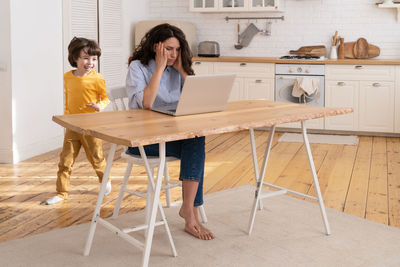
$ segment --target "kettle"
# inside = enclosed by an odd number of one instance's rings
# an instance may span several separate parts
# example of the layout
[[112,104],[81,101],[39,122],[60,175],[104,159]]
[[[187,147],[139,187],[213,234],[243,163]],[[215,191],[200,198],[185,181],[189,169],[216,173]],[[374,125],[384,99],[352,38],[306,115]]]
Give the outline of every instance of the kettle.
[[198,48],[198,56],[201,57],[219,57],[220,55],[220,51],[219,44],[215,41],[203,41],[199,43]]

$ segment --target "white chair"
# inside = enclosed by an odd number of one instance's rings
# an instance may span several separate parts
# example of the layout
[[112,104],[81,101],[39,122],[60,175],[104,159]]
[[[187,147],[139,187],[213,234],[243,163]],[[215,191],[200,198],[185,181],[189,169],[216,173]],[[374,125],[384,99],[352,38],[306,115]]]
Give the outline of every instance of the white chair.
[[[121,157],[127,160],[128,164],[124,176],[119,195],[113,213],[113,218],[118,217],[120,206],[125,194],[134,195],[139,197],[146,198],[146,223],[150,216],[150,204],[152,200],[152,181],[148,178],[148,190],[140,192],[126,189],[133,165],[138,165],[145,166],[145,162],[140,155],[131,155],[126,153],[126,146],[121,155]],[[125,87],[117,87],[110,90],[108,95],[114,110],[127,110],[126,104],[124,100],[126,101],[128,97],[126,92]],[[160,189],[166,191],[166,207],[171,207],[170,193],[170,189],[179,186],[183,185],[179,182],[174,182],[169,180],[168,162],[179,160],[179,158],[168,156],[170,157],[166,157],[166,162],[164,172],[164,186]],[[154,168],[159,166],[160,158],[156,156],[147,156],[148,161],[153,175],[154,173]],[[202,220],[205,224],[208,221],[203,206],[200,206],[199,209]]]

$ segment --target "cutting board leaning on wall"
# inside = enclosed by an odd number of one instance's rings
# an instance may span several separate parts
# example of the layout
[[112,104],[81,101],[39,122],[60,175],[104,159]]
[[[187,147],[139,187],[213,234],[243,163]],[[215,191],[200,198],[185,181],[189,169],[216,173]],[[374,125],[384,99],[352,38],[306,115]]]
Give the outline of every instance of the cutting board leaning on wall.
[[135,26],[135,46],[136,48],[139,44],[144,35],[152,28],[160,24],[167,23],[168,23],[177,27],[181,29],[185,34],[187,40],[192,51],[193,55],[196,55],[196,32],[195,25],[192,23],[183,21],[165,20],[145,20],[147,21],[142,21],[138,22]]

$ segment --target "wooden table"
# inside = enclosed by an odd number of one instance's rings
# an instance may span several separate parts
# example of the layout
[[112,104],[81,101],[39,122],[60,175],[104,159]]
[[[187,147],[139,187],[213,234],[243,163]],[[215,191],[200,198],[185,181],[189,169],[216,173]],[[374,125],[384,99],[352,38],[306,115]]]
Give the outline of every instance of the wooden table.
[[[318,201],[327,234],[330,235],[330,229],[326,214],[312,157],[304,121],[312,119],[338,115],[352,112],[352,108],[329,108],[277,102],[265,100],[252,100],[229,103],[225,111],[219,112],[175,117],[146,110],[134,110],[58,116],[53,116],[53,121],[64,127],[82,134],[93,136],[112,143],[108,157],[104,175],[85,248],[84,255],[89,254],[97,222],[119,235],[135,246],[143,249],[142,266],[148,266],[153,233],[156,222],[157,210],[160,206],[159,199],[162,177],[165,164],[165,142],[215,134],[246,130],[250,130],[254,169],[257,185],[253,205],[251,212],[248,232],[251,233],[257,208],[262,208],[261,199],[280,194],[290,193]],[[135,239],[110,223],[100,218],[100,211],[109,174],[117,145],[132,146],[138,146],[142,152],[142,157],[146,162],[146,156],[142,147],[145,145],[159,143],[160,159],[156,180],[149,224],[144,227],[146,231],[146,239],[144,244]],[[264,177],[276,124],[301,121],[303,137],[317,194],[317,198],[270,184],[264,183]],[[271,127],[260,175],[259,174],[255,145],[254,133],[253,129],[262,127]],[[280,190],[262,194],[261,190],[263,185]],[[170,243],[175,257],[176,253],[171,236]]]

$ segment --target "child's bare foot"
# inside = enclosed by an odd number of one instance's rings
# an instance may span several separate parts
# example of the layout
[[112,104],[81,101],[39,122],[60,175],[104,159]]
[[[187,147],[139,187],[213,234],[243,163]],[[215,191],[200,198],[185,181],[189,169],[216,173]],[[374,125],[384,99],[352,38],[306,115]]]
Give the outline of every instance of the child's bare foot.
[[185,212],[184,211],[182,207],[179,212],[180,216],[185,219],[185,231],[190,234],[198,238],[203,240],[207,240],[214,239],[215,237],[213,233],[208,229],[203,226],[198,220],[193,213],[193,211],[189,211]]

